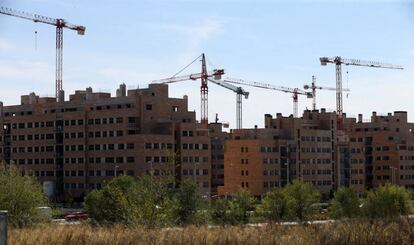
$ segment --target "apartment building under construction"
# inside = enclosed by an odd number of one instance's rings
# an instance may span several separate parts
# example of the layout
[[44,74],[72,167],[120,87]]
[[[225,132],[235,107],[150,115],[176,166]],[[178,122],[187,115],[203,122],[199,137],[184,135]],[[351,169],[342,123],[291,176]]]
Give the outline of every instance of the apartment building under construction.
[[101,187],[116,175],[138,176],[150,171],[157,176],[174,173],[178,180],[189,178],[194,179],[199,185],[201,192],[207,195],[211,193],[212,179],[211,143],[208,128],[195,120],[195,112],[188,111],[186,95],[182,98],[168,98],[168,85],[150,84],[148,88],[129,90],[122,84],[118,90],[116,97],[111,97],[110,93],[97,93],[88,88],[70,95],[69,101],[56,102],[55,98],[41,98],[33,93],[21,97],[21,104],[14,106],[0,106],[0,125],[3,130],[0,133],[0,158],[9,163],[15,163],[24,173],[36,176],[47,188],[50,195],[81,197],[89,190]]
[[230,137],[225,143],[225,154],[224,185],[218,188],[219,194],[223,196],[234,194],[239,188],[247,188],[256,196],[262,195],[272,188],[284,186],[296,177],[311,183],[320,191],[328,195],[341,186],[352,187],[361,194],[368,188],[375,187],[388,181],[410,189],[414,189],[414,123],[407,123],[407,113],[399,111],[380,116],[374,112],[369,122],[364,122],[361,114],[357,118],[345,118],[345,125],[344,130],[337,131],[337,117],[335,112],[327,112],[323,110],[304,111],[302,118],[284,117],[278,113],[275,119],[270,115],[265,115],[265,128],[261,128],[232,130]]
[[99,189],[115,176],[121,175],[138,176],[150,172],[157,176],[173,174],[177,181],[191,179],[197,182],[203,195],[232,195],[240,188],[247,188],[257,197],[274,188],[282,187],[297,177],[311,183],[327,196],[340,186],[349,186],[360,192],[388,181],[410,189],[414,189],[414,123],[407,123],[407,113],[399,111],[386,115],[378,115],[374,112],[368,122],[359,115],[357,119],[344,117],[343,130],[337,130],[337,114],[323,110],[305,110],[301,118],[265,115],[265,128],[235,129],[228,133],[222,130],[222,124],[218,122],[203,125],[196,121],[194,112],[188,110],[188,98],[169,98],[167,84],[150,84],[148,88],[127,90],[124,84],[120,86],[115,97],[109,93],[93,92],[91,88],[74,92],[67,101],[56,102],[56,98],[42,98],[33,93],[22,96],[20,105],[0,107],[0,159],[17,165],[23,173],[36,176],[44,186],[49,195],[59,198],[67,197],[82,198],[90,189]]

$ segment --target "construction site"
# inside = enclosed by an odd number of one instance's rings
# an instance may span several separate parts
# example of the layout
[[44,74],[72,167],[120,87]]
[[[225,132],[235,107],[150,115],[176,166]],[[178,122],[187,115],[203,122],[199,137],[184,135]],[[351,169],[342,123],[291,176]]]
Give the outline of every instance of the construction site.
[[[387,182],[414,190],[414,123],[408,122],[407,111],[396,111],[384,115],[373,112],[368,121],[360,114],[356,117],[348,117],[343,110],[343,94],[353,89],[343,87],[342,66],[357,66],[368,71],[373,68],[403,70],[403,66],[377,62],[343,58],[339,56],[315,58],[315,62],[335,70],[335,87],[318,86],[314,75],[310,84],[304,84],[301,88],[230,77],[224,68],[208,69],[204,52],[173,76],[148,82],[146,88],[127,89],[127,84],[120,84],[115,94],[94,91],[91,87],[81,88],[66,96],[63,87],[63,29],[75,30],[79,35],[87,34],[84,26],[70,24],[62,19],[56,19],[0,7],[0,14],[7,15],[53,26],[56,30],[56,63],[55,96],[43,97],[33,92],[22,96],[19,105],[0,105],[0,159],[7,164],[16,164],[23,174],[34,176],[41,182],[46,193],[51,199],[62,200],[69,196],[81,201],[90,190],[100,189],[114,177],[124,175],[136,177],[150,173],[156,176],[173,175],[177,183],[186,179],[194,180],[205,197],[212,198],[231,196],[241,188],[246,188],[254,195],[260,197],[273,188],[283,187],[297,178],[313,184],[321,192],[328,196],[341,187],[351,187],[361,194],[370,189]],[[249,99],[248,86],[292,95],[292,114],[284,116],[280,113],[263,115],[264,127],[243,128],[243,99]],[[209,118],[209,86],[218,86],[235,95],[236,122],[235,126],[220,121],[217,115],[214,119]],[[200,110],[196,112],[189,109],[188,95],[173,99],[169,94],[169,87],[184,81],[200,81]],[[334,92],[336,109],[332,111],[317,106],[317,92],[323,90]],[[300,112],[298,107],[299,95],[312,100],[312,108]],[[183,75],[187,67],[196,63],[200,72]]]

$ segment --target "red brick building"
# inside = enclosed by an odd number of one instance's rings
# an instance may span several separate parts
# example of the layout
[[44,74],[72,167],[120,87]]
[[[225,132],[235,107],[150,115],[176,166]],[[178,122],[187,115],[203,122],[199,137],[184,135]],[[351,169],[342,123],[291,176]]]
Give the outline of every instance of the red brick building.
[[374,112],[369,122],[363,122],[361,114],[358,119],[345,117],[345,130],[337,131],[337,114],[323,110],[319,111],[304,111],[302,118],[284,117],[279,113],[275,119],[270,115],[265,115],[265,128],[245,129],[232,130],[230,137],[225,143],[224,186],[218,188],[219,194],[223,196],[230,195],[242,187],[249,189],[255,196],[261,196],[271,188],[283,186],[294,178],[298,178],[311,183],[322,193],[330,194],[339,187],[344,186],[352,187],[360,193],[387,181],[410,189],[414,189],[414,123],[407,123],[407,112],[397,112],[383,116],[378,116]]
[[[35,175],[41,182],[53,187],[53,193],[60,198],[66,195],[81,197],[89,190],[101,187],[116,175],[138,176],[151,170],[157,176],[173,172],[180,179],[191,178],[198,182],[201,191],[206,194],[211,194],[211,144],[208,128],[195,120],[195,112],[188,111],[186,95],[182,98],[168,98],[168,85],[150,84],[149,88],[126,91],[125,85],[121,85],[117,92],[117,96],[113,97],[108,93],[94,93],[91,88],[70,95],[70,99],[61,103],[56,103],[54,98],[40,98],[33,93],[21,97],[21,105],[9,106],[0,105],[0,126],[4,129],[0,131],[0,157],[9,163],[15,163],[27,174]],[[171,160],[175,156],[177,158],[175,167]]]

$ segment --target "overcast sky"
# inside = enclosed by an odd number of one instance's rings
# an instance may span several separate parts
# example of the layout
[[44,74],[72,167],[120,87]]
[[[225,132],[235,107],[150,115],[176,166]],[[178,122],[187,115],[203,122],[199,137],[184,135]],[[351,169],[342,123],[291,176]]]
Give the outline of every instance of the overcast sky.
[[[408,111],[410,120],[414,122],[414,105],[413,101],[414,83],[414,1],[314,1],[270,1],[226,0],[192,1],[88,0],[0,0],[0,5],[55,18],[63,18],[72,23],[86,26],[86,36],[79,36],[72,30],[64,30],[64,58],[63,85],[67,96],[75,90],[92,86],[95,91],[109,91],[113,93],[120,83],[125,82],[129,88],[146,87],[150,81],[171,76],[204,52],[207,56],[209,68],[224,68],[227,76],[301,89],[305,83],[310,83],[312,74],[316,76],[318,85],[335,87],[335,69],[333,65],[320,66],[319,56],[338,56],[404,65],[405,70],[378,69],[366,67],[343,67],[344,87],[349,87],[352,91],[344,96],[344,111],[349,115],[363,114],[367,119],[373,111],[384,113],[400,110]],[[7,105],[20,103],[20,95],[35,92],[40,95],[53,95],[55,83],[55,27],[0,14],[0,101]],[[278,111],[287,116],[293,112],[292,97],[288,94],[255,88],[243,87],[250,92],[250,98],[243,101],[243,127],[263,126],[264,113],[275,115]],[[218,112],[221,121],[228,122],[235,128],[236,98],[234,92],[209,84],[209,116],[212,121]],[[170,85],[170,96],[175,97],[189,96],[189,108],[196,111],[198,120],[200,106],[199,81],[188,81]],[[335,91],[317,91],[317,106],[335,110]],[[312,106],[310,99],[299,98],[299,111]],[[199,72],[201,64],[197,63],[182,73],[187,74]]]

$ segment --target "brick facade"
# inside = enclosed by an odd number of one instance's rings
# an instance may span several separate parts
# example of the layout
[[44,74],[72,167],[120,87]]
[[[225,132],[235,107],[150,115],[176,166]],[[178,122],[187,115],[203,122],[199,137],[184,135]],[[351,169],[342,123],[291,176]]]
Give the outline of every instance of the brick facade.
[[[1,139],[1,158],[7,162],[17,164],[24,173],[34,175],[43,183],[52,184],[57,197],[82,197],[91,189],[100,188],[118,174],[137,176],[150,171],[159,176],[169,173],[175,173],[177,180],[191,178],[198,182],[201,191],[205,194],[211,194],[211,144],[208,129],[195,120],[195,112],[188,111],[186,95],[181,99],[168,97],[168,85],[152,84],[147,89],[126,90],[122,84],[115,98],[108,93],[94,93],[91,88],[81,91],[76,91],[69,100],[62,103],[56,103],[54,98],[40,98],[33,93],[22,97],[21,105],[0,107],[1,112],[0,123],[3,129],[0,133]],[[176,157],[176,165],[170,160]]]

